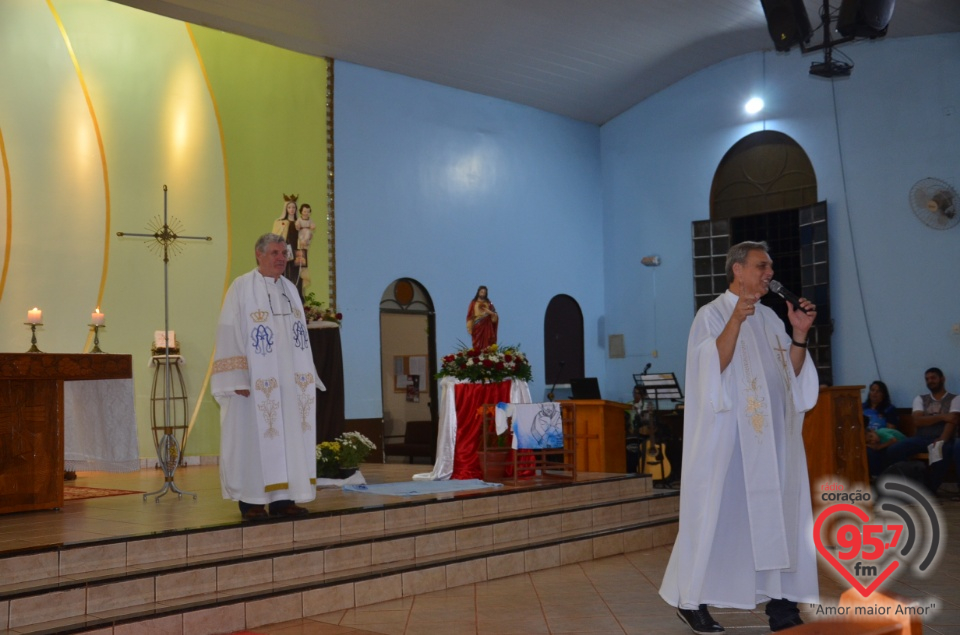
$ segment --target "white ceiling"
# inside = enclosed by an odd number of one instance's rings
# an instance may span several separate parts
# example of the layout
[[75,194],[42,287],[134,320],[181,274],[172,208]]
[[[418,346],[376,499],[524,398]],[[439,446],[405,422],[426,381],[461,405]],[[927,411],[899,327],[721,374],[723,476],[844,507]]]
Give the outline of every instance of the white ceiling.
[[[112,0],[122,4],[244,36],[295,51],[342,60],[515,102],[600,125],[651,95],[690,74],[731,57],[755,51],[773,49],[760,0]],[[887,38],[960,31],[960,0],[897,0]],[[805,0],[812,25],[817,28],[822,0]],[[822,53],[809,53],[810,62],[822,60]],[[818,30],[812,44],[822,41]],[[835,9],[841,0],[830,0]]]

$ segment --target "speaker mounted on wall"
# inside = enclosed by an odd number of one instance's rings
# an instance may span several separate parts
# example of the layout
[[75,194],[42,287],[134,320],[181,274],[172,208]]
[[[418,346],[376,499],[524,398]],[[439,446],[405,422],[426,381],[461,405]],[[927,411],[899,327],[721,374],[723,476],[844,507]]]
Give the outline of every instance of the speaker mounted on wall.
[[806,44],[811,38],[812,30],[808,15],[803,0],[761,0],[771,38],[777,51],[789,51],[793,46]]
[[895,5],[895,0],[842,0],[837,21],[837,29],[843,36],[875,39],[886,35],[889,23],[892,17]]

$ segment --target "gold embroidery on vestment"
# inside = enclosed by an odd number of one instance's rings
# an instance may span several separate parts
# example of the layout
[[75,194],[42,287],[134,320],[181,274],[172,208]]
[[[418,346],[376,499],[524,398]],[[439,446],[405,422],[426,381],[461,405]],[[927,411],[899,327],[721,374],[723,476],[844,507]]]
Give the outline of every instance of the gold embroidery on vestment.
[[279,402],[270,398],[272,391],[276,389],[278,385],[277,379],[272,377],[265,379],[258,379],[255,384],[256,389],[264,394],[264,400],[257,405],[258,410],[261,412],[268,427],[264,434],[265,438],[275,438],[281,434],[275,427],[279,406]]
[[308,432],[311,430],[310,411],[310,406],[314,403],[315,399],[310,388],[316,383],[312,373],[295,373],[295,382],[299,389],[298,402],[301,418],[301,428],[303,432]]
[[749,360],[749,356],[745,345],[741,342],[741,356],[744,373],[747,385],[744,390],[746,394],[746,400],[745,413],[748,417],[751,425],[758,435],[762,434],[766,423],[767,414],[766,411],[767,405],[762,395],[762,391],[758,378],[752,375]]
[[215,360],[213,367],[213,372],[214,374],[236,370],[246,370],[248,367],[246,356],[236,356],[232,357]]

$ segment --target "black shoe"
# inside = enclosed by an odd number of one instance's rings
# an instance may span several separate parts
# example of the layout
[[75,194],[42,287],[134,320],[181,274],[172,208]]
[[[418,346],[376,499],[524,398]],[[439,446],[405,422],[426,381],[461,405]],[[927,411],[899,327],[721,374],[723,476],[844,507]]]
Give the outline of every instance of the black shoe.
[[765,612],[769,619],[769,625],[772,632],[782,631],[803,624],[803,622],[799,614],[799,610],[796,602],[783,599],[775,599],[768,602]]
[[770,630],[774,632],[782,631],[793,627],[801,625],[804,623],[798,614],[794,616],[777,620],[771,617],[769,620]]
[[268,514],[263,505],[252,505],[242,513],[243,520],[262,520],[267,518]]
[[701,604],[697,610],[691,610],[678,608],[677,615],[683,621],[696,633],[702,635],[707,635],[724,632],[724,628],[714,620],[708,611],[706,605]]

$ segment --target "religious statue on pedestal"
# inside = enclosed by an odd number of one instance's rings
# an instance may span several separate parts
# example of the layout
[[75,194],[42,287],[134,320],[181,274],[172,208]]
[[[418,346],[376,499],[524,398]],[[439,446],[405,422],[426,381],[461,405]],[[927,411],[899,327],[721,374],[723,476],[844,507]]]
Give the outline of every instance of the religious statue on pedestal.
[[284,273],[286,278],[293,282],[301,296],[303,287],[301,276],[301,266],[295,262],[293,249],[297,244],[298,236],[297,221],[297,202],[298,194],[288,195],[284,194],[284,213],[273,222],[272,233],[283,238],[287,246],[287,263]]
[[294,223],[297,230],[297,241],[294,260],[294,264],[300,267],[300,273],[304,288],[309,287],[310,281],[308,255],[309,248],[316,228],[316,223],[311,220],[312,211],[309,204],[305,203],[300,205],[300,218]]
[[498,315],[493,305],[488,298],[488,291],[486,286],[480,286],[474,298],[469,305],[466,321],[466,327],[472,338],[472,345],[475,350],[482,350],[497,342],[498,320]]

